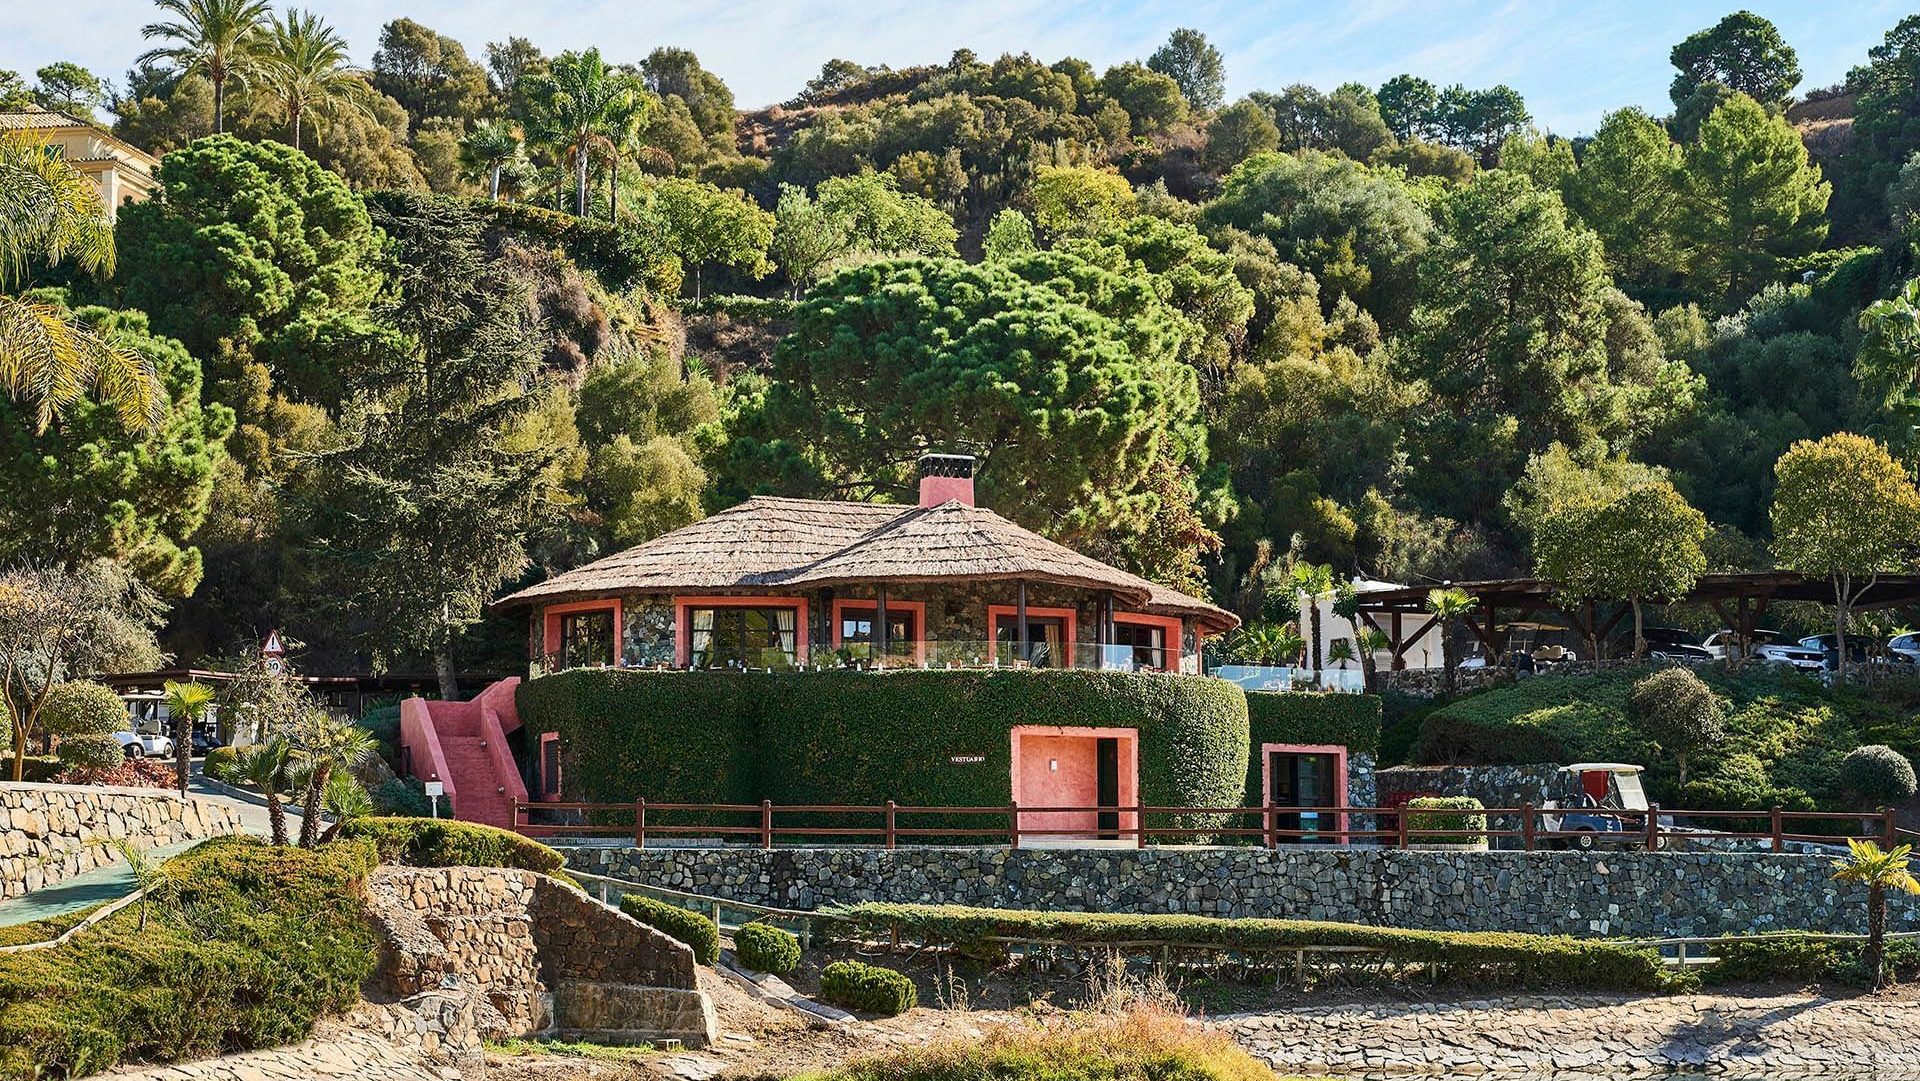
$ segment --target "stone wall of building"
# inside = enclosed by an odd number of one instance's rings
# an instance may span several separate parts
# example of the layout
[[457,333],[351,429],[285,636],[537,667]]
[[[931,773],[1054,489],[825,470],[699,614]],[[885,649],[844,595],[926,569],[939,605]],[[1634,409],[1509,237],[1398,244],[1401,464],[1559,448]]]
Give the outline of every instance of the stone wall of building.
[[128,839],[149,848],[237,832],[241,827],[237,811],[225,804],[159,789],[0,782],[0,898],[16,896],[117,861],[118,855],[107,842]]
[[[383,934],[382,960],[373,991],[381,997],[404,999],[435,989],[465,989],[481,1004],[480,1030],[488,1036],[560,1033],[628,1043],[678,1038],[689,1046],[703,1046],[716,1036],[712,1006],[698,988],[695,961],[689,947],[596,902],[563,882],[530,872],[492,868],[429,868],[381,867],[368,880],[369,903]],[[611,1030],[601,1027],[607,1017],[621,1022]]]
[[[1453,852],[1353,847],[1078,849],[716,849],[579,846],[566,851],[571,865],[582,871],[754,904],[801,909],[868,901],[1325,920],[1439,930],[1514,930],[1589,936],[1699,936],[1777,930],[1860,931],[1865,921],[1864,889],[1834,884],[1828,857],[1798,854],[1685,852]],[[1920,930],[1920,899],[1890,897],[1895,928]]]

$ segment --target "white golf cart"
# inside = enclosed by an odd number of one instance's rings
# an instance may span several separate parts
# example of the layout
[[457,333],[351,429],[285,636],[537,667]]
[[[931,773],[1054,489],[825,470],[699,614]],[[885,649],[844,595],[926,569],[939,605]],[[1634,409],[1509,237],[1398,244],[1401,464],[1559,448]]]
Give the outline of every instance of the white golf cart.
[[[1649,807],[1640,778],[1644,766],[1618,763],[1578,763],[1562,767],[1562,772],[1575,775],[1580,795],[1565,805],[1551,799],[1543,804],[1542,829],[1551,834],[1567,834],[1553,839],[1553,846],[1589,851],[1603,845],[1629,848],[1645,846]],[[1667,842],[1663,836],[1658,844],[1664,849]]]

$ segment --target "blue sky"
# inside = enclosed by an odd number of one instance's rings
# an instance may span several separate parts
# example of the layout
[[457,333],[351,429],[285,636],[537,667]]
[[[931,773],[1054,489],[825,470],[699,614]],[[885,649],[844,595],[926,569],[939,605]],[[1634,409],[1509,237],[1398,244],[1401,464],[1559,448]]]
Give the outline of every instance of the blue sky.
[[[733,87],[742,106],[764,105],[790,96],[830,57],[898,66],[944,60],[955,47],[967,46],[985,57],[1026,50],[1047,61],[1074,54],[1101,66],[1146,55],[1177,25],[1203,30],[1226,54],[1230,96],[1304,82],[1327,88],[1349,79],[1375,85],[1402,71],[1476,87],[1504,82],[1521,91],[1541,126],[1569,135],[1590,131],[1604,112],[1631,103],[1666,112],[1671,44],[1734,9],[1734,3],[1538,0],[1366,0],[1253,3],[1206,0],[976,0],[964,3],[886,3],[873,0],[737,3],[690,0],[305,0],[347,34],[359,63],[370,60],[382,22],[404,14],[460,39],[477,58],[486,42],[518,33],[550,52],[599,45],[613,60],[638,59],[659,43],[691,47]],[[70,59],[117,79],[143,47],[138,28],[155,17],[149,0],[3,0],[0,66],[26,73],[53,59]],[[1855,3],[1753,2],[1747,6],[1774,20],[1800,55],[1806,88],[1836,83],[1912,6],[1882,0]]]

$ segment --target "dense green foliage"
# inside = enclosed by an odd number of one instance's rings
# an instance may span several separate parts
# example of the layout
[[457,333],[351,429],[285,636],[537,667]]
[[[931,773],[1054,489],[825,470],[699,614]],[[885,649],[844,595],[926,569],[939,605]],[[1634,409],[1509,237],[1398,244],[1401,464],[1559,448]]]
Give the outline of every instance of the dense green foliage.
[[89,735],[104,735],[127,728],[129,724],[127,706],[110,687],[87,681],[71,681],[58,684],[49,690],[43,709],[43,726],[46,733],[61,737]]
[[177,893],[170,904],[152,906],[145,930],[136,932],[136,911],[128,908],[58,948],[0,957],[0,1077],[24,1079],[97,1073],[122,1062],[164,1063],[294,1043],[308,1036],[317,1020],[353,1005],[377,961],[377,940],[361,903],[361,882],[376,860],[370,844],[334,844],[312,852],[229,837],[208,842],[165,866]]
[[505,867],[552,875],[564,870],[565,860],[551,848],[515,833],[482,824],[439,819],[365,817],[350,821],[341,828],[341,838],[351,840],[363,839],[372,842],[383,862],[425,867]]
[[[1716,962],[1703,971],[1702,982],[1711,985],[1781,982],[1799,986],[1832,979],[1855,985],[1870,982],[1862,962],[1863,942],[1824,940],[1786,932],[1716,944],[1713,948]],[[1920,968],[1920,949],[1905,941],[1889,942],[1886,961],[1889,969],[1905,979]]]
[[800,940],[790,931],[757,922],[741,926],[733,935],[735,952],[741,963],[751,970],[781,975],[791,972],[798,966],[801,958]]
[[1475,844],[1485,842],[1486,816],[1480,811],[1484,805],[1476,798],[1468,796],[1427,796],[1413,798],[1405,804],[1408,827],[1413,830],[1442,831],[1417,836],[1413,844]]
[[1508,987],[1563,987],[1643,991],[1685,986],[1687,980],[1666,973],[1655,953],[1593,940],[1499,932],[1441,932],[1310,921],[1043,911],[876,903],[829,910],[838,921],[864,935],[883,937],[897,932],[902,939],[993,954],[993,939],[1014,938],[1055,942],[1088,950],[1119,942],[1163,942],[1178,946],[1215,947],[1252,951],[1281,950],[1304,945],[1361,946],[1385,951],[1389,960],[1430,965],[1441,978]]
[[[889,799],[910,806],[1006,806],[1011,796],[1011,727],[1026,724],[1072,727],[1126,727],[1139,732],[1139,796],[1147,805],[1197,807],[1238,806],[1247,776],[1248,721],[1243,691],[1223,681],[1173,676],[1078,670],[1017,672],[951,671],[755,673],[668,673],[592,670],[546,676],[521,685],[516,705],[530,733],[560,733],[563,777],[569,798],[626,803],[640,796],[657,802],[879,805]],[[955,756],[982,756],[978,764],[954,764]],[[929,816],[919,816],[914,825],[934,825]],[[999,824],[965,819],[969,827]]]
[[1897,751],[1883,744],[1870,744],[1853,748],[1841,762],[1838,777],[1840,789],[1862,804],[1869,807],[1882,806],[1911,798],[1916,792],[1915,770],[1911,762]]
[[849,1009],[886,1016],[894,1016],[912,1009],[917,1003],[917,989],[910,978],[894,970],[857,961],[839,961],[829,965],[822,972],[820,983],[820,996],[826,1002]]
[[720,940],[719,928],[713,919],[669,903],[637,894],[624,894],[618,904],[623,913],[689,946],[699,964],[711,966],[718,960]]

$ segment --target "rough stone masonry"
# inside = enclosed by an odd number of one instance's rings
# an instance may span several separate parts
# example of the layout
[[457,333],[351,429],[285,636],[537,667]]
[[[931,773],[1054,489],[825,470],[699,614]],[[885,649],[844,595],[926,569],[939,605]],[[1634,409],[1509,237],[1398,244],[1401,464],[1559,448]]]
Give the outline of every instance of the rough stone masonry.
[[[1829,857],[1799,854],[1683,852],[1470,852],[1321,847],[1037,848],[904,848],[896,850],[845,848],[636,848],[581,845],[564,850],[576,870],[755,904],[800,909],[869,901],[945,903],[992,907],[1312,919],[1440,930],[1509,930],[1589,936],[1700,936],[1781,930],[1860,931],[1865,923],[1865,890],[1833,883]],[[1894,929],[1920,929],[1920,903],[1904,896],[1890,899]]]
[[118,855],[104,842],[129,838],[149,848],[237,832],[241,827],[237,811],[222,804],[159,789],[0,782],[0,898],[15,896],[70,878],[116,860]]

